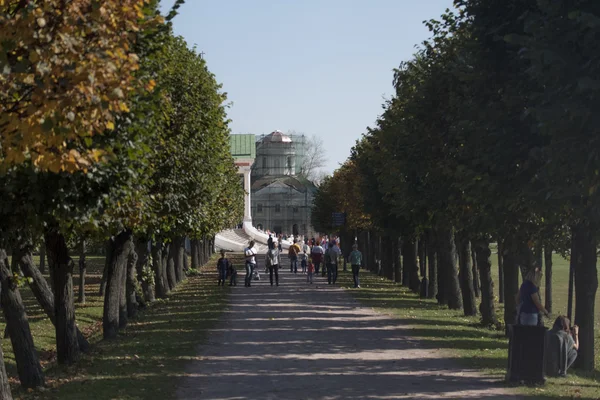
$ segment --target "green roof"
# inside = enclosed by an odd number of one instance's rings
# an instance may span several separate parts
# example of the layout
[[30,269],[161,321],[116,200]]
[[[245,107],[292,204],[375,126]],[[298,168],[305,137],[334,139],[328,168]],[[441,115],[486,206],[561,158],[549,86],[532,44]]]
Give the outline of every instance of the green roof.
[[230,147],[231,153],[234,159],[247,158],[256,159],[256,149],[255,134],[231,134],[230,137]]

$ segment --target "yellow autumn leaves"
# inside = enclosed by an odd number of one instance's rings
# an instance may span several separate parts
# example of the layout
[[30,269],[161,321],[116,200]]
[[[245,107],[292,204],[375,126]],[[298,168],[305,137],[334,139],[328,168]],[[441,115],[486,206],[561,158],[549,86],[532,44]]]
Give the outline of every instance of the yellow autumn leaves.
[[28,161],[32,162],[39,170],[57,172],[82,170],[100,161],[109,149],[95,148],[90,138],[115,129],[115,116],[129,112],[128,97],[136,87],[153,90],[155,82],[137,82],[133,74],[138,68],[138,56],[132,52],[137,33],[150,20],[144,20],[143,8],[149,0],[108,0],[100,2],[89,0],[74,0],[67,2],[56,0],[25,2],[0,0],[0,115],[0,167],[5,168]]

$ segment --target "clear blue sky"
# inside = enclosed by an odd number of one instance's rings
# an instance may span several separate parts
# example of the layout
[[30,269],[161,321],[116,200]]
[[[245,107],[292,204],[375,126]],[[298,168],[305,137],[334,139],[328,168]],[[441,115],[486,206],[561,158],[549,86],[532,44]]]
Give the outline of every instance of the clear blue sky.
[[[228,113],[233,122],[230,126],[232,133],[268,133],[276,129],[284,131],[292,130],[323,137],[328,162],[324,170],[330,173],[346,160],[354,143],[368,127],[374,125],[384,99],[392,95],[393,69],[415,52],[415,46],[430,36],[422,21],[440,16],[446,8],[452,8],[452,0],[187,0],[174,21],[175,33],[184,37],[189,45],[196,45],[205,55],[209,68],[222,84],[232,104]],[[169,10],[174,0],[162,0],[163,11]]]

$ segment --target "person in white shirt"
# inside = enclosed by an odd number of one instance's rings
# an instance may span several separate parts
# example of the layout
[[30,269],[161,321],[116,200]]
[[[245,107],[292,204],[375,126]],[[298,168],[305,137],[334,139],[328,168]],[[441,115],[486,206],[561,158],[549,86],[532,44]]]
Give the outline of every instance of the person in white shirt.
[[253,272],[256,267],[256,257],[257,252],[254,247],[255,243],[253,240],[249,242],[249,246],[244,249],[244,252],[246,261],[245,266],[246,269],[245,286],[250,288],[251,284],[252,276]]

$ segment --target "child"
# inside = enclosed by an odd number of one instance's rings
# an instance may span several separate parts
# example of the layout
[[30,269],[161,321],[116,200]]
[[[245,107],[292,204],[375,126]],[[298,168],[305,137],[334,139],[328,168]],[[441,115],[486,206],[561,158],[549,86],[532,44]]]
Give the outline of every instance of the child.
[[230,281],[229,286],[237,286],[237,271],[233,264],[230,263],[229,265],[229,269],[228,273],[230,277]]
[[311,258],[308,259],[308,264],[307,269],[308,267],[307,278],[307,282],[313,283],[313,274],[315,270],[315,268]]
[[218,278],[218,285],[220,286],[224,286],[227,277],[227,273],[229,269],[231,264],[229,260],[226,258],[226,254],[225,250],[221,250],[220,253],[221,253],[221,257],[219,258],[217,262]]

